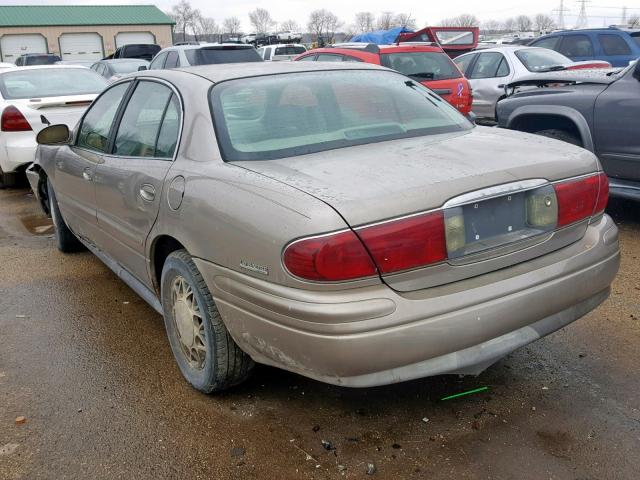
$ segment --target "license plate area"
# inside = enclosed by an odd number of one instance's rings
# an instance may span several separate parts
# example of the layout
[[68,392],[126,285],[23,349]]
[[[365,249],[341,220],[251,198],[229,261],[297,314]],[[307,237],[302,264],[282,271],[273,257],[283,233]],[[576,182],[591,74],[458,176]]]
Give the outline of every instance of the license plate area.
[[444,209],[447,242],[448,258],[455,259],[501,247],[554,231],[557,221],[557,202],[553,188],[549,185],[531,190],[512,193],[455,207]]

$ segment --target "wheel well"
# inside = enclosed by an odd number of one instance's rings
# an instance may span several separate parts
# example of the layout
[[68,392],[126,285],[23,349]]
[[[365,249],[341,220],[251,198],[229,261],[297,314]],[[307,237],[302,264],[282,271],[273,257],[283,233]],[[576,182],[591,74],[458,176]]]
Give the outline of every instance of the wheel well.
[[575,137],[582,146],[584,143],[580,131],[574,122],[566,117],[555,115],[542,115],[536,114],[534,115],[523,115],[517,118],[509,127],[509,128],[530,133],[535,133],[544,130],[549,130],[551,129],[564,131]]
[[173,252],[185,248],[179,241],[172,237],[167,235],[162,235],[155,240],[151,251],[151,256],[152,278],[154,282],[154,286],[158,294],[160,293],[161,279],[163,266],[168,256]]
[[36,164],[31,168],[39,174],[39,178],[37,188],[37,194],[42,208],[46,215],[50,216],[51,214],[49,198],[48,194],[47,181],[47,175],[45,171],[38,165]]

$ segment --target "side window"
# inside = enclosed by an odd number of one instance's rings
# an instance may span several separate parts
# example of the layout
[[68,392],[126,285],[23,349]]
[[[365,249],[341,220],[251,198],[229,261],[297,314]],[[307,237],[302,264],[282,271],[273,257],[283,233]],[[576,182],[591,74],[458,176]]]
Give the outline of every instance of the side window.
[[504,60],[504,58],[502,54],[495,52],[480,53],[478,59],[473,68],[468,78],[473,79],[493,78],[507,75],[509,71],[505,61],[506,71],[500,68]]
[[341,55],[329,54],[318,54],[317,59],[317,61],[332,62],[340,62],[342,61],[342,57]]
[[271,53],[273,49],[270,47],[266,47],[268,48],[265,48],[264,56],[264,60],[268,60],[267,61],[271,59]]
[[308,55],[306,56],[301,58],[296,61],[313,61],[316,59],[316,55]]
[[347,55],[346,55],[344,56],[343,57],[343,61],[346,62],[362,62],[364,61],[358,58]]
[[97,101],[93,103],[82,121],[79,131],[76,146],[103,153],[107,151],[109,135],[115,115],[124,95],[130,84],[130,81],[116,86],[106,91]]
[[477,55],[476,54],[467,55],[458,57],[453,60],[456,65],[461,72],[466,75],[468,73],[467,70]]
[[265,48],[263,47],[261,47],[257,49],[257,53],[258,53],[260,57],[264,59],[264,54]]
[[159,83],[147,81],[141,81],[137,86],[126,107],[116,134],[113,155],[136,157],[154,157],[156,142],[165,111],[172,95],[172,91],[167,87]]
[[632,54],[631,50],[629,46],[626,42],[621,36],[613,34],[601,34],[597,36],[605,55],[630,55]]
[[165,61],[167,57],[167,52],[163,52],[163,53],[158,54],[153,60],[149,66],[150,71],[151,70],[156,69],[162,69],[164,66]]
[[531,46],[543,48],[547,48],[553,50],[557,50],[560,38],[558,35],[554,37],[548,37],[532,43]]
[[170,51],[167,56],[164,66],[165,69],[176,68],[178,65],[179,59],[179,55],[177,51]]
[[173,158],[177,142],[180,125],[180,104],[175,94],[173,94],[164,114],[156,145],[154,156],[158,158]]
[[587,35],[578,34],[578,35],[564,35],[558,51],[561,53],[570,58],[577,57],[588,57],[594,55],[593,46],[590,39]]

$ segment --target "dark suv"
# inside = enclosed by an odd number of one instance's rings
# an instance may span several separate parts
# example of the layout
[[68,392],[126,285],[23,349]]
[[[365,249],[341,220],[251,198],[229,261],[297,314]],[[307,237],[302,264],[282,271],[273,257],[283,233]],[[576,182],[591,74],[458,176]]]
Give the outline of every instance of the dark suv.
[[[640,100],[640,61],[618,73],[613,72],[594,75],[589,78],[571,78],[574,72],[559,72],[515,82],[507,86],[508,92],[522,90],[500,101],[497,106],[498,126],[506,128],[539,134],[584,147],[597,155],[610,179],[611,195],[640,200]],[[529,147],[535,149],[537,144],[531,143]]]
[[17,58],[15,62],[16,66],[23,66],[46,65],[51,65],[62,60],[59,56],[52,54],[24,54]]
[[118,48],[116,50],[113,54],[104,59],[133,58],[142,59],[150,62],[156,54],[161,50],[161,46],[154,44],[129,44]]

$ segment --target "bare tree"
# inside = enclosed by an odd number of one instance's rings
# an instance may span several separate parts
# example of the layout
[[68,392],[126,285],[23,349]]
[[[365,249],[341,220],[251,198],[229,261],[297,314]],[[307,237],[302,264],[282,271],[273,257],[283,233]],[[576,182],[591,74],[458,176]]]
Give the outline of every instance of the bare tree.
[[325,9],[319,9],[311,12],[307,26],[308,30],[312,33],[316,41],[320,44],[331,43],[336,31],[341,25],[341,23],[337,16],[331,12]]
[[199,12],[193,9],[190,3],[186,0],[181,0],[180,2],[172,7],[171,13],[172,17],[176,23],[175,29],[176,33],[182,33],[183,41],[186,40],[187,30],[193,27],[195,19]]
[[[200,36],[204,36],[209,37],[220,34],[220,28],[214,18],[206,17],[202,16],[199,11],[195,11],[197,12],[194,18],[194,33],[196,37]],[[211,38],[207,38],[207,40],[211,40]]]
[[525,32],[530,31],[533,27],[533,22],[531,18],[525,15],[520,15],[516,17],[515,21],[519,32]]
[[260,8],[256,8],[255,10],[249,13],[250,22],[254,28],[257,34],[263,34],[267,33],[271,25],[274,23],[270,14],[266,9]]
[[550,31],[554,29],[556,24],[553,18],[547,14],[539,13],[534,17],[534,21],[536,29],[540,32],[546,32]]
[[226,18],[223,22],[223,29],[224,33],[228,34],[231,36],[235,36],[239,34],[241,26],[241,22],[239,18],[233,16]]
[[640,16],[638,15],[632,15],[632,16],[628,18],[627,22],[630,27],[635,28],[640,27]]
[[459,16],[442,20],[440,23],[441,26],[464,27],[474,27],[479,25],[480,23],[478,19],[475,15],[469,14],[461,14]]
[[417,21],[413,18],[411,14],[405,13],[400,13],[394,16],[393,23],[395,27],[403,27],[415,30],[417,27]]
[[483,23],[481,28],[484,34],[485,33],[496,33],[500,31],[504,28],[503,24],[499,21],[495,20],[489,20],[484,22]]
[[508,32],[514,32],[517,28],[517,23],[515,19],[511,17],[506,19],[503,24],[504,29]]
[[390,11],[385,11],[380,14],[377,20],[376,24],[376,28],[380,30],[388,30],[393,27],[394,19],[394,13]]
[[358,33],[362,33],[372,31],[374,27],[375,18],[373,12],[358,12],[355,16],[354,28]]
[[280,30],[285,31],[300,32],[301,30],[300,25],[295,21],[290,19],[284,21],[280,23]]

